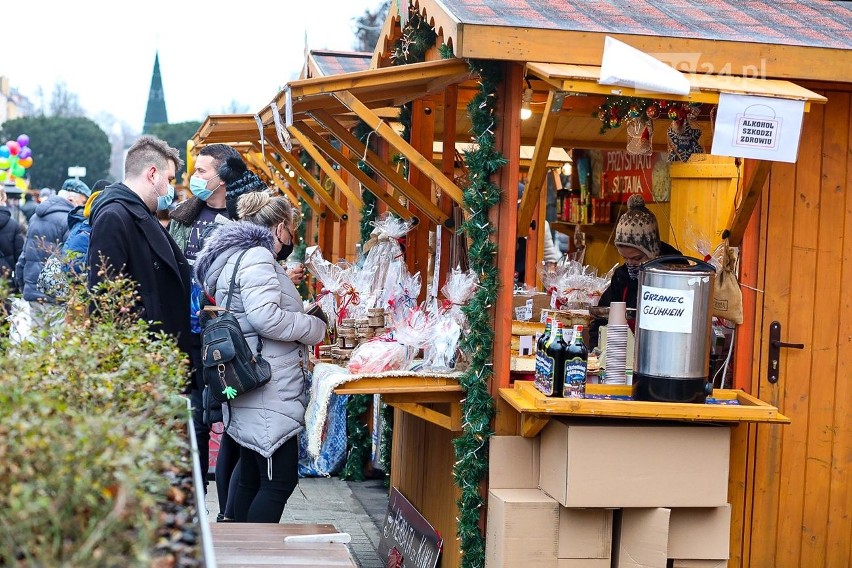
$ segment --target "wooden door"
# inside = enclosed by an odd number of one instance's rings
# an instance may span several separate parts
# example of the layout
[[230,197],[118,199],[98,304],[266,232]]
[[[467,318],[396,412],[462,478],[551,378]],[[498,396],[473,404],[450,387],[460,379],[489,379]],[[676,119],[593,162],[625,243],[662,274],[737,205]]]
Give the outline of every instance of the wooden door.
[[[732,542],[742,541],[742,559],[734,549],[730,566],[762,567],[843,567],[851,565],[852,495],[849,484],[852,461],[852,304],[848,290],[852,277],[852,173],[850,92],[814,87],[829,98],[826,106],[814,105],[806,116],[796,164],[773,163],[767,189],[762,193],[758,285],[764,294],[755,314],[754,353],[752,384],[759,398],[774,405],[793,421],[790,425],[751,425],[747,441],[752,460],[744,481],[742,534],[732,534]],[[782,323],[781,341],[805,344],[804,349],[781,349],[778,383],[769,384],[767,374],[768,329],[774,320]]]

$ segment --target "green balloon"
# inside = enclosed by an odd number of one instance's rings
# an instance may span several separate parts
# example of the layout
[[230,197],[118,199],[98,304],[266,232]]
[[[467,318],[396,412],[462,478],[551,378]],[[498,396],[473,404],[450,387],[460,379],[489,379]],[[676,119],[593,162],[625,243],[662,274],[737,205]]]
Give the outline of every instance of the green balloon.
[[22,177],[24,176],[26,172],[26,168],[16,163],[11,168],[11,173],[16,177]]

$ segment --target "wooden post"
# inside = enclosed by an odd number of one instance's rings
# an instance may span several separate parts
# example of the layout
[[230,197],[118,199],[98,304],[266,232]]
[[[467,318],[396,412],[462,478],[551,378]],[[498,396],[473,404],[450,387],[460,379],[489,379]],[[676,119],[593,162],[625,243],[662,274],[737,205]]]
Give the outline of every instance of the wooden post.
[[505,68],[505,75],[497,99],[497,114],[500,120],[496,130],[496,147],[511,163],[499,170],[494,181],[500,186],[503,197],[497,207],[491,209],[490,221],[498,229],[494,237],[498,245],[497,259],[498,287],[494,316],[495,339],[493,357],[494,375],[490,389],[492,396],[499,397],[498,388],[508,387],[510,383],[510,352],[512,329],[512,293],[513,289],[515,246],[517,235],[518,193],[519,173],[518,168],[514,166],[520,154],[521,139],[520,124],[521,92],[520,87],[523,83],[523,65],[508,62]]
[[[433,154],[435,102],[431,97],[423,97],[412,102],[411,123],[411,146],[426,160],[431,164]],[[420,272],[423,282],[418,299],[418,303],[425,299],[426,286],[425,281],[428,277],[429,251],[429,232],[431,224],[427,219],[422,219],[408,234],[406,238],[406,262],[410,273]],[[432,180],[412,163],[409,167],[409,182],[418,190],[425,200],[433,201]]]

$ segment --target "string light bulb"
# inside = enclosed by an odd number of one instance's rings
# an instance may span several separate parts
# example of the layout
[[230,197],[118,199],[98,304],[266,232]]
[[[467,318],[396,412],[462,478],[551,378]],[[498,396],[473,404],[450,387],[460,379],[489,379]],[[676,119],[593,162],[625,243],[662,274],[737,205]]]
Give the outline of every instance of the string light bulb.
[[527,120],[532,116],[532,112],[530,107],[533,91],[531,88],[526,88],[522,96],[522,103],[521,107],[520,116],[521,120]]

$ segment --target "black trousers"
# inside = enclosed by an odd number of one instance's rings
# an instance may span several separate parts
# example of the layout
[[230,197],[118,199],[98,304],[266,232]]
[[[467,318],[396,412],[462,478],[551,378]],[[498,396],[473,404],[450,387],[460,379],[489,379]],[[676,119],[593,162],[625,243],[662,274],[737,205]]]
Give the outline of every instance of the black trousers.
[[208,483],[210,434],[208,426],[203,423],[203,406],[202,395],[204,383],[203,378],[203,368],[201,354],[200,337],[197,341],[193,341],[190,351],[190,357],[192,365],[192,372],[193,382],[189,394],[192,407],[192,420],[199,451],[199,464],[205,491],[206,492]]
[[298,484],[298,436],[293,436],[282,445],[271,457],[271,480],[268,475],[268,460],[253,450],[241,446],[239,467],[240,477],[235,498],[235,514],[237,522],[279,523],[286,503]]
[[219,450],[215,468],[215,477],[220,510],[224,517],[231,520],[235,520],[235,498],[240,476],[238,466],[241,449],[237,442],[232,439],[227,433],[223,433],[220,442]]

